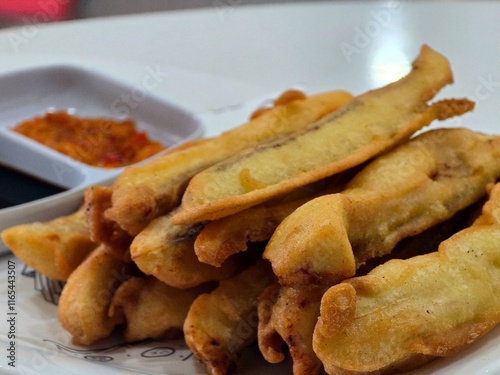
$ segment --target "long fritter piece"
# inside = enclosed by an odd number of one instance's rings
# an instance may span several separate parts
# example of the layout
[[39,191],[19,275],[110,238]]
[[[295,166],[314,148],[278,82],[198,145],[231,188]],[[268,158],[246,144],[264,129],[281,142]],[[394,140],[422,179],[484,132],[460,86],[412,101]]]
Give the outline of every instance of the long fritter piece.
[[259,347],[265,359],[271,363],[278,363],[284,360],[283,346],[286,344],[293,362],[293,375],[318,375],[322,369],[322,364],[313,351],[312,344],[313,331],[319,315],[319,309],[321,298],[328,287],[315,285],[291,287],[284,287],[276,283],[267,289],[261,296],[258,307],[259,315],[258,338]]
[[67,330],[73,337],[73,342],[78,345],[90,345],[98,340],[109,336],[116,326],[122,323],[122,317],[117,315],[111,318],[108,314],[113,295],[121,284],[128,279],[137,275],[137,270],[131,261],[116,257],[116,251],[111,250],[104,245],[99,245],[89,256],[69,277],[60,296],[58,307],[58,318],[63,328]]
[[114,293],[108,314],[111,319],[115,318],[125,322],[124,337],[125,341],[130,342],[140,341],[150,338],[171,338],[182,333],[183,324],[191,304],[201,293],[206,293],[213,289],[209,286],[205,285],[189,289],[180,289],[171,287],[153,277],[135,277],[122,283]]
[[70,215],[61,217],[47,222],[37,222],[18,225],[4,230],[1,235],[3,241],[19,259],[32,268],[51,279],[65,281],[70,275],[97,246],[91,239],[85,220],[83,206],[77,211]]
[[241,252],[246,251],[248,247],[247,242],[254,242],[265,241],[270,238],[279,224],[292,212],[311,198],[305,198],[274,205],[264,205],[250,208],[239,213],[210,222],[204,227],[196,238],[194,245],[195,252],[199,260],[204,263],[219,267],[229,256]]
[[116,223],[107,219],[103,213],[111,206],[111,200],[112,190],[111,186],[91,186],[85,189],[84,196],[84,203],[85,217],[91,238],[94,242],[108,245],[112,249],[118,249],[118,251],[128,248],[132,240],[131,236]]
[[355,170],[349,170],[330,179],[325,179],[297,190],[278,201],[269,202],[265,204],[250,208],[233,215],[209,222],[205,225],[196,238],[194,245],[195,253],[201,262],[219,267],[231,255],[248,250],[248,243],[265,241],[269,240],[277,227],[289,214],[306,202],[321,195],[336,193],[344,188],[348,180],[355,175]]
[[401,239],[421,232],[451,217],[456,213],[480,199],[485,193],[486,186],[500,177],[500,137],[481,134],[465,129],[440,129],[426,132],[373,161],[354,177],[342,193],[323,196],[308,202],[289,215],[278,227],[267,245],[263,256],[271,261],[274,271],[282,285],[301,285],[312,284],[332,285],[354,274],[356,266],[370,259],[388,254]]
[[313,347],[329,374],[379,374],[410,370],[423,364],[434,358],[453,355],[469,345],[497,325],[500,321],[500,247],[500,185],[495,185],[488,203],[484,207],[483,214],[472,227],[463,230],[442,243],[437,252],[404,260],[392,260],[376,268],[367,275],[347,280],[329,289],[322,298],[321,314],[314,332]]
[[473,108],[473,103],[465,99],[440,101],[430,106],[426,105],[442,87],[452,82],[452,73],[447,59],[425,45],[413,65],[413,69],[407,76],[396,82],[356,97],[337,111],[317,122],[279,141],[242,152],[215,165],[197,174],[191,179],[182,199],[181,210],[177,212],[173,219],[176,224],[218,219],[287,193],[299,187],[335,174],[364,162],[410,137],[413,133],[437,119],[441,120],[465,113]]
[[106,218],[117,223],[131,235],[137,235],[152,219],[167,213],[180,203],[180,199],[189,180],[193,175],[239,151],[282,137],[323,117],[351,99],[352,95],[343,91],[334,91],[320,94],[305,98],[301,96],[286,97],[289,102],[282,102],[246,123],[217,137],[196,141],[171,150],[161,157],[145,165],[126,168],[113,185],[112,204],[105,214]]
[[[283,361],[285,357],[283,349],[287,346],[293,363],[293,375],[318,375],[323,367],[321,362],[313,351],[312,342],[314,329],[320,313],[320,304],[322,296],[329,286],[315,285],[281,286],[277,283],[268,288],[261,296],[259,303],[259,316],[258,339],[260,350],[266,360],[271,363],[277,363]],[[450,219],[431,228],[417,235],[406,238],[397,244],[396,248],[387,256],[373,259],[357,269],[356,275],[363,275],[372,269],[388,260],[389,255],[393,259],[405,259],[437,250],[440,243],[455,233],[470,225],[469,219],[476,206],[483,202],[477,204],[459,212]]]
[[135,237],[130,247],[131,258],[142,272],[148,275],[152,275],[170,286],[183,289],[197,286],[210,281],[217,281],[231,277],[244,268],[241,259],[231,258],[218,267],[199,262],[194,250],[194,244],[196,237],[203,226],[202,224],[190,225],[172,225],[171,220],[171,215],[165,215],[155,219],[142,231]]
[[276,281],[268,262],[261,260],[235,277],[221,282],[218,288],[208,294],[203,294],[196,299],[191,306],[184,325],[184,333],[186,342],[195,355],[207,368],[210,374],[215,375],[233,374],[237,367],[236,361],[246,347],[257,338],[258,316],[257,312],[258,298],[266,287]]

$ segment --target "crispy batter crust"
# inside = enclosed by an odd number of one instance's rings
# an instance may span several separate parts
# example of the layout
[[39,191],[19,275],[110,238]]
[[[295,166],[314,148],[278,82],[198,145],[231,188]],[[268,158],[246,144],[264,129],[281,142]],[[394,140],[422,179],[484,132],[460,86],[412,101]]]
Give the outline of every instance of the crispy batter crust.
[[233,278],[221,282],[219,287],[209,294],[203,294],[194,301],[190,309],[184,325],[184,333],[187,344],[199,360],[206,365],[210,373],[214,375],[231,374],[235,372],[237,359],[248,345],[256,339],[258,319],[257,311],[258,299],[263,290],[269,285],[274,282],[275,278],[268,263],[262,260]]
[[84,208],[82,207],[75,213],[46,222],[38,222],[11,227],[2,232],[2,240],[12,251],[23,262],[51,279],[65,281],[80,264],[97,246],[91,239],[84,215]]
[[321,302],[321,315],[314,331],[313,347],[329,374],[374,373],[378,374],[396,371],[402,367],[407,370],[435,357],[453,355],[496,326],[500,321],[500,295],[496,287],[500,282],[500,252],[498,246],[500,239],[500,184],[493,189],[490,201],[484,206],[484,215],[471,227],[461,231],[442,243],[437,252],[411,258],[407,260],[392,260],[376,268],[366,276],[353,278],[332,287],[324,295]]
[[126,168],[113,185],[112,205],[106,212],[106,218],[115,222],[132,235],[138,234],[150,221],[159,216],[167,213],[179,204],[182,195],[189,180],[197,173],[237,152],[284,136],[321,118],[352,98],[348,92],[336,91],[316,95],[306,98],[293,95],[278,102],[276,106],[241,126],[213,138],[198,140],[171,150],[160,158],[141,166]]
[[357,266],[372,258],[388,254],[401,239],[421,232],[451,217],[456,213],[480,199],[485,193],[487,185],[495,181],[500,175],[500,136],[488,136],[465,129],[439,129],[424,133],[389,153],[376,159],[353,178],[346,190],[338,194],[328,195],[313,199],[296,210],[279,225],[268,244],[263,256],[271,261],[275,273],[283,285],[305,285],[309,283],[331,285],[353,275]]
[[[443,56],[424,45],[409,75],[396,82],[356,97],[338,110],[321,120],[278,141],[239,153],[197,174],[190,180],[182,199],[181,209],[172,220],[177,224],[217,219],[240,211],[313,182],[360,164],[405,140],[415,132],[436,119],[443,119],[472,110],[474,104],[465,99],[444,101],[428,107],[427,103],[444,86],[452,82],[452,73],[447,60]],[[242,183],[241,172],[255,183],[256,189],[248,189],[248,184]]]

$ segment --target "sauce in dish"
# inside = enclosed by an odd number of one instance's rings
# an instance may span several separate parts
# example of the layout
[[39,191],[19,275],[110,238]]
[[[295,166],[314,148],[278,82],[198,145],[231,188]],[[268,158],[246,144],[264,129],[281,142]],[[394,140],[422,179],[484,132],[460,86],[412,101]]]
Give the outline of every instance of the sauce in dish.
[[136,131],[135,122],[127,119],[122,121],[106,118],[81,118],[71,115],[66,112],[53,112],[25,121],[15,126],[13,130],[83,163],[96,167],[107,168],[115,168],[122,167],[136,163],[156,154],[166,148],[157,141],[150,140],[145,131]]

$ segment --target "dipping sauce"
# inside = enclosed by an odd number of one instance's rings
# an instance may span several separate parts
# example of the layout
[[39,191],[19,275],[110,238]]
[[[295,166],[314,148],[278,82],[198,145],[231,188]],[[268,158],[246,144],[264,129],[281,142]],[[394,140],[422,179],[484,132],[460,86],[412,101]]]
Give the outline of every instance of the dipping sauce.
[[28,120],[15,126],[13,130],[83,163],[96,167],[109,168],[123,167],[143,160],[165,149],[163,145],[158,142],[150,140],[147,134],[142,131],[136,131],[134,120],[126,120],[120,121],[107,118],[80,118],[64,112],[53,112]]

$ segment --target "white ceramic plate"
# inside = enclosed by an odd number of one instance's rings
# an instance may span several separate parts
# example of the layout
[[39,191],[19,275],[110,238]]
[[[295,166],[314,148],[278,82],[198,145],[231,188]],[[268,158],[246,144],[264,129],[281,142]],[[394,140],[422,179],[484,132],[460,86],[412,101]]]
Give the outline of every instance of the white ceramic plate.
[[[67,111],[78,116],[97,117],[109,117],[118,119],[129,118],[135,120],[137,129],[146,131],[150,137],[170,147],[203,134],[203,128],[199,119],[193,114],[171,102],[154,96],[148,89],[148,81],[141,86],[134,87],[123,84],[96,72],[69,66],[48,66],[0,75],[0,164],[20,171],[66,189],[64,192],[48,197],[6,208],[0,210],[0,231],[13,225],[38,220],[47,220],[73,211],[81,203],[83,190],[89,185],[110,183],[124,168],[107,169],[92,167],[81,163],[12,131],[12,127],[23,121],[50,111]],[[6,249],[0,241],[0,252]]]
[[[28,272],[23,264],[12,255],[6,255],[0,258],[0,295],[7,295],[9,285],[7,281],[9,264],[16,268],[16,303],[15,307],[16,327],[16,368],[14,372],[8,365],[8,357],[0,355],[0,373],[47,374],[76,375],[81,373],[98,375],[105,374],[116,375],[120,374],[205,375],[205,370],[195,359],[182,340],[168,341],[148,341],[132,345],[123,345],[116,336],[89,348],[72,345],[70,335],[62,329],[57,319],[57,310],[55,304],[62,285],[49,281],[44,277],[32,272]],[[449,358],[439,359],[407,375],[489,375],[500,374],[500,327],[497,327],[458,355]],[[291,365],[288,361],[275,365],[265,363],[255,346],[245,352],[239,364],[238,375],[279,375],[292,373]],[[253,109],[266,102],[265,97],[237,107],[229,107],[222,111],[211,112],[200,115],[204,123],[216,122],[221,126],[228,126],[243,121]],[[5,312],[5,319],[0,319],[0,348],[9,348],[8,334],[10,327],[7,321],[9,317]]]

